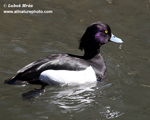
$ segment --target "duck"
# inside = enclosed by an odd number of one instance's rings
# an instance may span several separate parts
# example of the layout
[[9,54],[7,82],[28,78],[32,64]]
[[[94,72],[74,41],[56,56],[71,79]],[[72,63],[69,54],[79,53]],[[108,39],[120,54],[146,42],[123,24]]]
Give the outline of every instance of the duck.
[[108,24],[98,21],[88,26],[85,32],[79,41],[79,48],[81,51],[84,50],[84,52],[83,56],[75,55],[67,53],[52,54],[48,56],[46,56],[27,65],[19,70],[18,70],[16,75],[4,81],[5,84],[36,84],[41,85],[41,89],[43,89],[48,85],[56,85],[69,84],[74,83],[79,84],[92,81],[100,81],[104,80],[107,76],[107,72],[106,65],[102,56],[100,53],[100,47],[105,44],[111,41],[114,42],[119,43],[123,43],[123,40],[122,40],[111,33],[111,29]]

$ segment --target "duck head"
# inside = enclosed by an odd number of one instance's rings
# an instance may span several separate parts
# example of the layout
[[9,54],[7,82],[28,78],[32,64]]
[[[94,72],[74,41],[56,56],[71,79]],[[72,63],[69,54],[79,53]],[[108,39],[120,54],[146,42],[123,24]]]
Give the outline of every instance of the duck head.
[[123,43],[123,41],[119,38],[115,37],[111,32],[111,30],[109,26],[109,25],[106,24],[102,22],[98,22],[91,24],[86,30],[81,39],[80,40],[79,49],[82,50],[84,49],[84,51],[90,53],[88,52],[99,53],[100,51],[100,47],[104,44],[110,41],[112,41],[118,43]]

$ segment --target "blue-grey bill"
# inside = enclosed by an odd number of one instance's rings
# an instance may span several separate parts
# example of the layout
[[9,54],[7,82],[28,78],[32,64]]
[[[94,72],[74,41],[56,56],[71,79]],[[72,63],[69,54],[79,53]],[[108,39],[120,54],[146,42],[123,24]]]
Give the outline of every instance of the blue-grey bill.
[[118,43],[123,43],[123,41],[119,38],[117,37],[112,34],[110,40],[110,41]]

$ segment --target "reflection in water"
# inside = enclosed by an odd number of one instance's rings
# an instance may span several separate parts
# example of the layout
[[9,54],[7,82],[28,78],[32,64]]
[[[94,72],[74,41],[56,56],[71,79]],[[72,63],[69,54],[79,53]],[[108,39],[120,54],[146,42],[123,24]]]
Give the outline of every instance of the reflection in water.
[[55,95],[50,97],[53,98],[50,102],[50,104],[55,104],[59,106],[59,107],[64,109],[65,111],[62,112],[80,111],[84,110],[90,103],[94,101],[95,96],[96,95],[91,92],[91,91],[95,91],[94,88],[96,86],[96,82],[92,83],[88,83],[84,85],[77,86],[65,87],[65,89],[61,91],[57,91],[53,92],[54,94]]
[[[44,103],[48,104],[49,102],[48,109],[51,110],[56,108],[54,107],[58,107],[59,111],[61,110],[61,113],[73,113],[71,112],[79,113],[83,111],[85,111],[89,109],[95,109],[99,108],[99,110],[97,110],[97,114],[99,114],[103,117],[107,119],[116,118],[124,114],[124,113],[121,112],[117,110],[114,109],[117,109],[112,107],[109,103],[104,103],[108,100],[109,98],[109,100],[113,98],[113,101],[117,102],[119,98],[120,99],[123,99],[120,97],[118,97],[118,93],[116,96],[112,96],[108,98],[107,99],[107,94],[105,90],[106,89],[110,88],[112,84],[111,83],[103,85],[98,86],[96,81],[93,83],[88,83],[81,86],[82,85],[71,86],[59,88],[55,87],[50,87],[47,89],[45,94],[49,94],[47,95],[51,97],[39,97],[38,100],[40,100],[44,101]],[[122,96],[122,93],[120,93],[119,96]]]

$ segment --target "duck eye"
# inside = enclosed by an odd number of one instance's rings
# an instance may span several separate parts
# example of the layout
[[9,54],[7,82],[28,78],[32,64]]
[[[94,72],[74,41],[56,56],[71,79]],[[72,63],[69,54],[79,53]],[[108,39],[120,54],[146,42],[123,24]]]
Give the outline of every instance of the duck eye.
[[103,32],[108,33],[108,31],[106,30]]

